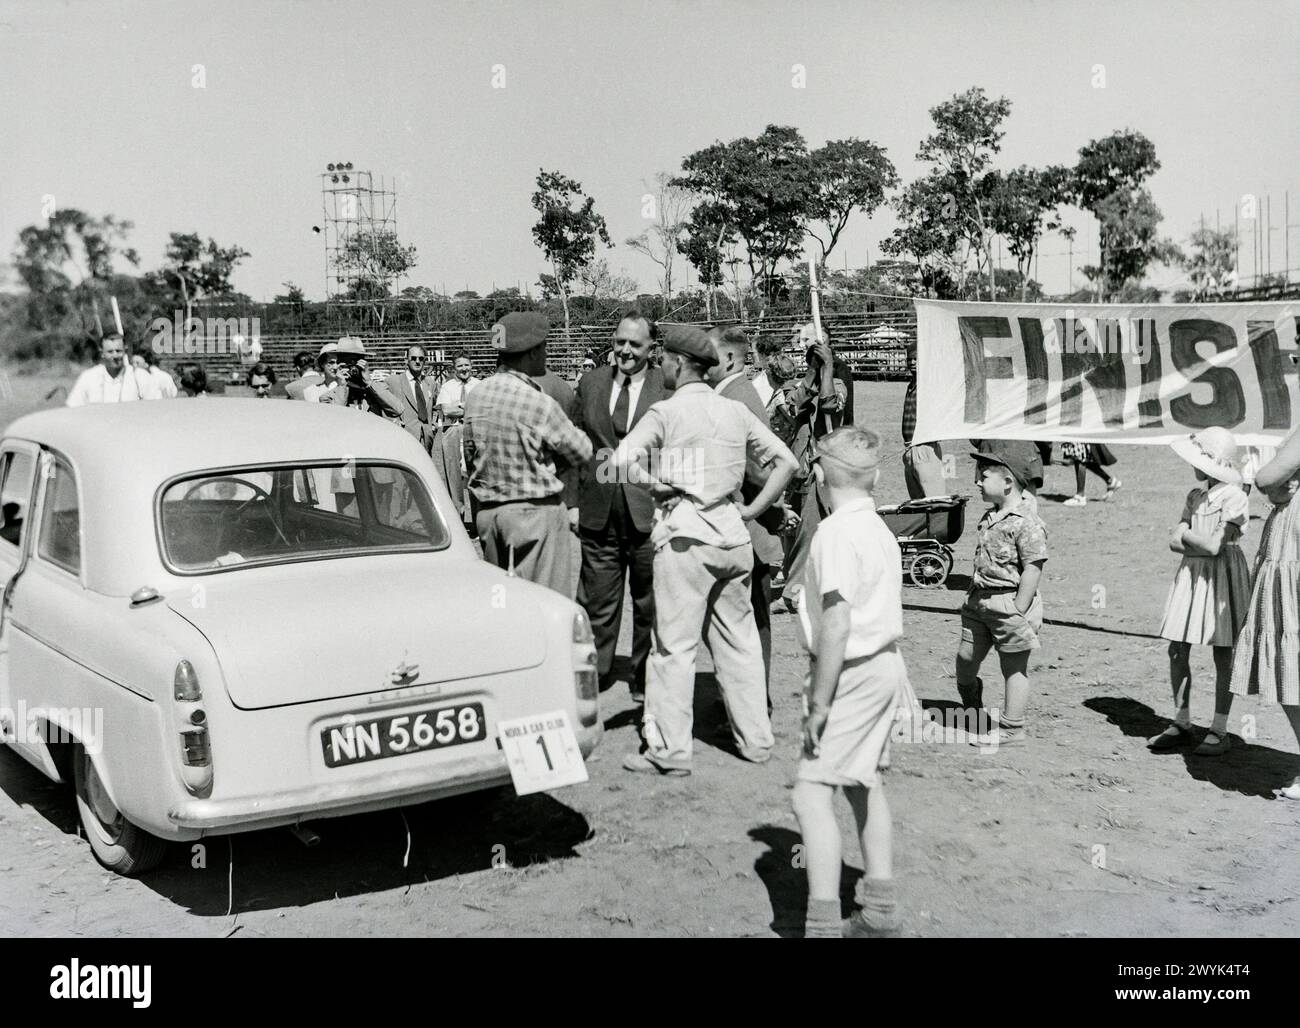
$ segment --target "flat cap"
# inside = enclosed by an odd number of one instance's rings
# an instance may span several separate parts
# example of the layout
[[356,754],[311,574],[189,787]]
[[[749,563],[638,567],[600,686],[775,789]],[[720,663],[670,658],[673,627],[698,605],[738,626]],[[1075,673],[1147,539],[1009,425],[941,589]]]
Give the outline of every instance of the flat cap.
[[545,342],[550,326],[546,318],[538,312],[511,312],[499,320],[492,328],[492,346],[501,353],[522,353],[531,350]]
[[663,344],[666,351],[677,353],[692,358],[709,367],[715,366],[719,363],[717,354],[707,334],[697,327],[686,325],[668,325],[661,327],[663,334]]
[[1030,461],[1025,454],[1012,451],[1000,452],[1002,453],[982,452],[972,452],[971,456],[978,464],[991,464],[1003,467],[1013,476],[1021,490],[1027,489],[1035,481]]

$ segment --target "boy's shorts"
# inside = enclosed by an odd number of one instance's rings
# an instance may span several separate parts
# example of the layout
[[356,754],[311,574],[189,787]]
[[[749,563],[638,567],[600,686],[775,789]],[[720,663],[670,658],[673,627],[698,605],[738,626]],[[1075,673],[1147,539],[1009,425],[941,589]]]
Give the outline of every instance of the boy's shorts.
[[1036,594],[1027,613],[1020,614],[1015,608],[1016,592],[1012,590],[993,592],[976,588],[969,593],[961,610],[963,642],[969,641],[976,645],[990,645],[999,652],[1027,652],[1039,648],[1038,635],[1042,627],[1042,605],[1040,596]]
[[[861,661],[845,661],[816,758],[802,757],[797,770],[797,779],[830,785],[872,787],[878,783],[878,772],[889,766],[889,744],[899,706],[910,692],[904,662],[895,645]],[[812,671],[809,667],[805,696],[810,693]]]

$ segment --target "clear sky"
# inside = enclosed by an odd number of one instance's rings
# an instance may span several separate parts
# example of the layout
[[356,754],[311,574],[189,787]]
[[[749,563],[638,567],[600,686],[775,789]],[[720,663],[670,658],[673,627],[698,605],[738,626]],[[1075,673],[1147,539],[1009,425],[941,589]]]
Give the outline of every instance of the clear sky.
[[[230,0],[215,2],[0,0],[0,260],[10,257],[19,228],[40,220],[42,200],[131,219],[145,267],[157,266],[169,231],[194,231],[251,251],[234,284],[256,298],[269,298],[290,279],[318,298],[325,285],[319,174],[330,160],[344,160],[396,180],[399,236],[419,249],[419,264],[406,282],[449,290],[535,283],[543,264],[528,231],[536,216],[528,202],[538,168],[557,169],[583,182],[619,245],[603,256],[653,290],[653,266],[621,244],[641,228],[642,182],[716,139],[758,134],[767,123],[794,124],[814,148],[830,138],[861,136],[885,145],[905,182],[917,175],[916,144],[929,131],[928,107],[975,84],[1013,101],[999,165],[1070,163],[1087,140],[1130,126],[1152,138],[1163,166],[1150,184],[1170,235],[1183,241],[1202,214],[1230,223],[1242,194],[1272,195],[1272,269],[1284,267],[1283,197],[1290,190],[1290,267],[1300,262],[1300,0],[1118,0],[841,2],[568,0],[564,2],[399,2],[395,0]],[[870,221],[856,215],[831,263],[856,266],[875,258],[892,221],[883,212]],[[1050,292],[1066,289],[1065,241],[1048,238],[1040,273]],[[1075,273],[1096,240],[1091,218],[1077,214]],[[506,88],[493,89],[493,65],[504,65]],[[791,85],[796,63],[806,68],[806,88]],[[191,84],[201,63],[206,87]],[[1246,242],[1242,273],[1252,273]]]

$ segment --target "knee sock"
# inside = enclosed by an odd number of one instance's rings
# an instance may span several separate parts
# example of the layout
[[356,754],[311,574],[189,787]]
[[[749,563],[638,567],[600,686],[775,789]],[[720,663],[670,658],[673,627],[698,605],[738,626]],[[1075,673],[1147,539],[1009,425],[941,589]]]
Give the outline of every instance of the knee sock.
[[861,880],[858,897],[862,909],[854,914],[853,920],[858,921],[871,933],[885,933],[893,931],[898,927],[899,920],[894,883],[893,879],[869,878],[865,877]]
[[805,925],[805,938],[841,938],[840,904],[838,900],[817,900],[809,898],[807,902]]
[[1211,731],[1218,736],[1223,737],[1227,735],[1227,723],[1229,715],[1225,713],[1215,713],[1212,723]]

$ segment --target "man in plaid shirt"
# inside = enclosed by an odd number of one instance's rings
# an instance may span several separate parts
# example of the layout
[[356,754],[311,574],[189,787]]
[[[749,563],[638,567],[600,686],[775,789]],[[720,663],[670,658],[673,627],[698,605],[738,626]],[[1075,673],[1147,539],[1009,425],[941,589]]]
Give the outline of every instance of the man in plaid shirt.
[[547,322],[539,313],[513,312],[493,326],[493,343],[498,351],[498,373],[481,382],[465,400],[463,446],[469,476],[467,486],[477,505],[475,522],[486,560],[573,598],[570,517],[562,498],[563,487],[556,464],[582,465],[592,457],[592,442],[530,377],[545,371]]

